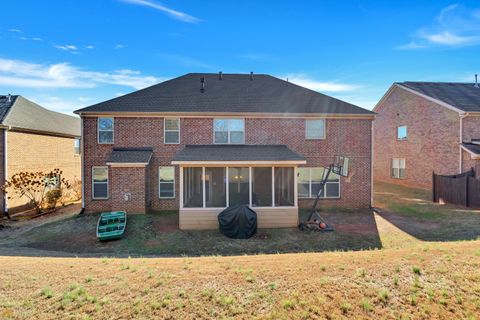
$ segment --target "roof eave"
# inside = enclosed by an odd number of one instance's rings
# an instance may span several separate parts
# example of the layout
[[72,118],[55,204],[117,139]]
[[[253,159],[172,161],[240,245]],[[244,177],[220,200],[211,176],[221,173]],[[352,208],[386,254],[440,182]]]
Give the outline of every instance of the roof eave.
[[307,160],[248,160],[226,161],[213,161],[207,160],[203,161],[193,160],[174,160],[170,163],[173,165],[218,165],[222,166],[237,165],[305,165]]

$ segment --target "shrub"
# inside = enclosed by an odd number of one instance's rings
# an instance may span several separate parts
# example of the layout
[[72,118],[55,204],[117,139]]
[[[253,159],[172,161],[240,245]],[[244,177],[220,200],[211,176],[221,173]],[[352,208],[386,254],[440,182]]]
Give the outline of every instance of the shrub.
[[46,192],[46,208],[49,209],[54,209],[56,206],[59,199],[61,198],[62,194],[60,189],[53,189]]

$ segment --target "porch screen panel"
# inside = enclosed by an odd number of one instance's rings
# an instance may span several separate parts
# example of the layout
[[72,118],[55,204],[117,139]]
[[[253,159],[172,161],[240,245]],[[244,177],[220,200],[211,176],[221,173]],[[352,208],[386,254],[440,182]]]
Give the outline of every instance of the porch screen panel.
[[228,179],[229,183],[229,205],[231,206],[240,204],[245,205],[249,205],[249,167],[229,167],[229,175]]
[[294,206],[294,191],[294,168],[290,167],[275,167],[275,171],[274,175],[275,183],[274,189],[275,197],[275,206]]
[[202,167],[190,167],[188,168],[184,168],[183,183],[183,191],[184,207],[189,208],[199,208],[203,207],[203,190],[202,171]]
[[271,167],[252,167],[252,206],[267,207],[272,206],[272,171]]
[[226,168],[222,167],[205,167],[205,183],[206,207],[226,207]]

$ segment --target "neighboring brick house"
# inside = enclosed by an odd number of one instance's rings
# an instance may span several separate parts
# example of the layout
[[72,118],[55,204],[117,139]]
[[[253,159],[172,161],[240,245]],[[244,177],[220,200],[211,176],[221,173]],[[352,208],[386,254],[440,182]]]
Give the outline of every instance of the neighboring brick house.
[[476,171],[480,173],[480,143],[475,139],[480,139],[480,88],[472,83],[409,82],[393,84],[374,109],[377,115],[374,127],[374,176],[376,180],[428,189],[432,188],[432,171],[438,174],[451,175],[469,170],[473,167]]
[[352,159],[351,175],[347,178],[333,175],[327,185],[323,206],[354,207],[367,207],[371,205],[371,173],[372,123],[375,116],[372,112],[268,75],[220,74],[188,74],[139,91],[76,111],[82,117],[83,127],[84,208],[87,212],[125,210],[132,214],[153,210],[179,210],[180,229],[216,228],[218,215],[225,207],[237,204],[247,204],[257,212],[260,227],[296,226],[298,222],[298,207],[311,205],[325,166],[332,162],[334,155],[345,155]]
[[[16,173],[24,171],[40,171],[49,172],[57,167],[62,170],[62,176],[71,182],[81,179],[80,132],[80,118],[66,115],[48,110],[20,96],[6,95],[8,96],[0,96],[0,180],[4,181]],[[29,202],[27,198],[13,199],[6,199],[5,195],[1,194],[0,208],[2,212],[15,212],[29,207]]]

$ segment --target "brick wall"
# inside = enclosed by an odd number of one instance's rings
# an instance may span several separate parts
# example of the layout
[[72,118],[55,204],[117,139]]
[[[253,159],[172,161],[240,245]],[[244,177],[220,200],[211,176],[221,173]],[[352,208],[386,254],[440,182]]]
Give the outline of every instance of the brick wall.
[[476,159],[472,159],[470,153],[464,150],[462,150],[462,166],[463,170],[461,171],[467,171],[471,169],[472,167],[475,171],[477,179],[478,178],[480,178],[480,160]]
[[[74,154],[74,138],[69,138],[52,136],[19,132],[7,131],[7,166],[8,178],[14,174],[23,171],[41,171],[48,172],[56,168],[62,169],[62,177],[70,181],[76,179],[81,180],[81,160],[80,156]],[[15,208],[20,208],[29,203],[26,199],[12,199],[8,200],[9,211],[16,211]]]
[[[4,162],[4,141],[5,129],[0,129],[0,179],[2,186],[4,182],[5,181]],[[5,203],[4,194],[0,188],[0,217],[5,211]]]
[[[328,119],[326,123],[327,132],[325,140],[305,140],[305,119],[271,119],[247,118],[245,122],[245,144],[283,144],[307,158],[307,166],[325,166],[331,163],[334,155],[340,154],[352,157],[352,174],[348,179],[342,178],[341,185],[341,198],[322,202],[328,206],[368,207],[370,203],[371,179],[370,153],[371,147],[371,120]],[[114,145],[97,145],[97,118],[87,116],[84,120],[85,153],[85,197],[86,211],[91,212],[108,210],[114,206],[112,197],[108,200],[92,200],[91,191],[91,166],[105,166],[105,162],[113,147],[152,147],[154,153],[147,172],[147,188],[146,202],[155,210],[179,209],[179,167],[175,169],[176,179],[176,199],[159,199],[158,192],[158,166],[171,166],[171,160],[177,152],[183,149],[186,144],[213,144],[213,118],[181,118],[181,135],[180,144],[174,145],[167,145],[163,143],[163,118],[146,117],[142,118],[119,117],[115,118],[115,131]],[[298,204],[309,205],[310,200],[301,200]],[[109,169],[109,175],[112,182],[112,168]]]
[[[111,172],[110,191],[110,197],[112,200],[112,205],[111,209],[115,211],[118,210],[125,210],[131,213],[140,212],[146,212],[146,194],[145,190],[146,176],[146,172],[147,168],[143,167],[136,167],[124,168],[114,167],[109,169],[113,172]],[[127,194],[131,195],[129,200],[125,200],[125,195]],[[124,182],[128,181],[128,183]]]
[[[456,174],[459,170],[459,134],[460,126],[458,113],[398,87],[394,87],[388,97],[376,109],[377,115],[374,126],[374,176],[376,180],[422,188],[431,189],[431,175],[433,170],[439,174]],[[406,179],[391,179],[391,158],[406,158]],[[397,126],[407,125],[408,139],[401,141],[397,141]]]
[[463,137],[463,142],[471,142],[472,139],[480,139],[480,116],[468,116],[464,118],[463,117],[462,124]]

